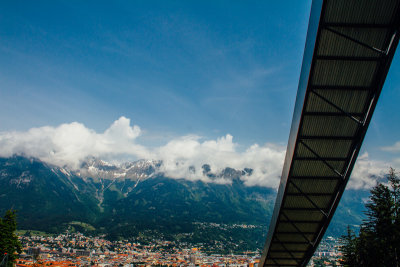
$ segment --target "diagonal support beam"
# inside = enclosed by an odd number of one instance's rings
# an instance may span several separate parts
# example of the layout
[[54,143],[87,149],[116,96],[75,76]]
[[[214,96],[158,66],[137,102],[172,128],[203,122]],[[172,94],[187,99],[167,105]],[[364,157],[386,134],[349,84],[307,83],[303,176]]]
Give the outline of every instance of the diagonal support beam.
[[395,31],[392,36],[391,39],[391,40],[386,50],[386,54],[388,55],[391,49],[397,34],[397,31]]
[[291,257],[292,259],[298,263],[299,263],[298,259],[295,257],[294,256],[290,250],[288,249],[287,248],[283,242],[282,243],[276,235],[275,238],[278,242],[285,250]]
[[282,266],[273,258],[270,259],[278,266]]
[[377,52],[381,54],[382,55],[387,55],[388,52],[377,48],[370,45],[364,43],[347,35],[333,29],[329,27],[325,27],[326,30],[338,35],[353,42],[358,44],[375,52]]
[[301,140],[299,142],[304,146],[313,154],[317,157],[317,159],[321,161],[330,169],[339,176],[343,179],[344,179],[344,175],[342,174],[338,171],[332,166],[323,158],[318,155],[317,153]]
[[312,93],[327,103],[332,106],[339,111],[347,116],[354,121],[359,124],[363,124],[364,122],[356,118],[352,115],[341,108],[323,96],[315,91],[316,90],[311,90]]
[[317,210],[318,210],[326,217],[328,217],[328,214],[317,205],[315,203],[309,196],[305,193],[292,181],[289,182],[305,197]]
[[313,246],[315,245],[314,242],[310,241],[305,235],[288,217],[283,211],[282,214],[286,219],[286,220],[290,222],[290,223],[296,230],[296,231],[300,233],[307,242],[309,242],[310,245]]

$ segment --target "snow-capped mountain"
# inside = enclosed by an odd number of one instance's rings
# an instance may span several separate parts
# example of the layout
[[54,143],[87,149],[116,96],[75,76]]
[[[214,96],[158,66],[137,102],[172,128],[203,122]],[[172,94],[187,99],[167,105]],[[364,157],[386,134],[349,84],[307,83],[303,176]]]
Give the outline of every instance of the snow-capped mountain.
[[[92,157],[83,162],[78,170],[71,170],[69,171],[83,178],[103,179],[110,180],[124,180],[126,179],[136,181],[142,181],[155,175],[156,174],[161,174],[162,161],[150,160],[140,160],[132,162],[127,162],[119,164],[110,163],[103,160]],[[212,181],[221,178],[231,181],[232,179],[244,176],[248,176],[252,175],[253,169],[245,168],[242,170],[238,170],[228,167],[218,172],[213,172],[211,169],[209,164],[204,164],[202,167],[202,173]],[[195,167],[189,167],[190,169]]]
[[156,173],[159,169],[161,162],[152,160],[141,160],[133,162],[128,162],[120,164],[115,164],[107,162],[106,161],[94,158],[90,158],[82,163],[79,170],[75,170],[75,173],[82,178],[109,179],[113,180],[118,179],[142,180],[150,177]]
[[[224,184],[169,178],[159,171],[162,163],[143,160],[119,165],[92,158],[86,161],[77,172],[45,163],[37,159],[16,156],[8,158],[0,158],[0,212],[2,213],[11,208],[18,210],[18,223],[20,228],[57,232],[67,228],[70,222],[81,222],[92,225],[97,232],[126,238],[148,230],[154,231],[157,236],[161,233],[176,234],[194,232],[201,232],[193,228],[194,223],[200,222],[233,224],[238,223],[264,225],[269,222],[276,196],[275,189],[256,186],[246,186],[241,178],[252,173],[252,169],[236,170],[228,167],[215,174],[207,164],[202,165],[203,174],[212,180],[220,176],[233,182]],[[362,221],[364,204],[359,200],[368,197],[368,192],[351,190],[345,193],[331,226],[330,234],[344,233],[348,224],[357,225]],[[204,232],[205,238],[213,240],[222,236],[228,240],[232,240],[232,233],[222,230],[217,233]],[[259,238],[259,245],[266,239],[256,231],[253,236],[245,237],[247,243]]]

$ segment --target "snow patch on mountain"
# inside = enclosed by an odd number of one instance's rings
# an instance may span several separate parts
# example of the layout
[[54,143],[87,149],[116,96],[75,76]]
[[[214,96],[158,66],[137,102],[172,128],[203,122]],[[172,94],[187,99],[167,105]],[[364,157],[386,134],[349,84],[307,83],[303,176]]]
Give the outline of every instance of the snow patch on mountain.
[[[82,163],[80,168],[73,172],[84,179],[91,178],[98,180],[124,180],[126,179],[136,181],[135,187],[142,181],[157,175],[168,176],[164,171],[163,161],[147,160],[140,160],[132,162],[126,162],[118,164],[107,162],[103,160],[91,157]],[[231,184],[233,179],[239,179],[246,180],[247,177],[253,175],[253,169],[245,168],[242,170],[238,170],[228,167],[225,168],[220,171],[212,170],[210,164],[204,164],[199,171],[202,173],[204,180],[208,182],[219,184]],[[189,166],[188,172],[196,172],[195,166]],[[181,179],[185,179],[188,177],[181,177]]]
[[133,162],[127,162],[120,164],[116,164],[110,163],[100,159],[93,158],[89,158],[81,164],[80,168],[74,172],[79,176],[84,178],[109,179],[113,180],[116,179],[126,179],[135,180],[146,179],[150,177],[155,174],[158,170],[161,163],[157,161],[145,160],[141,160]]

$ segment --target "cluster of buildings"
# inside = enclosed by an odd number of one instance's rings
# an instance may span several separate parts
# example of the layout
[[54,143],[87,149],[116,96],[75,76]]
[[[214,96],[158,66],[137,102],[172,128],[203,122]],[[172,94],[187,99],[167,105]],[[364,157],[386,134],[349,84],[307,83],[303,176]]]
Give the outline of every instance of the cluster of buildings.
[[340,250],[341,244],[340,239],[329,236],[322,240],[310,261],[308,266],[317,267],[322,266],[327,267],[332,266],[343,266],[341,261],[342,255]]
[[224,255],[214,254],[210,255],[203,252],[206,248],[201,244],[197,247],[190,247],[184,244],[162,240],[153,240],[144,244],[127,240],[123,241],[116,241],[112,242],[104,239],[104,236],[96,237],[88,237],[80,233],[67,233],[56,236],[35,236],[25,235],[19,237],[23,247],[23,252],[17,261],[16,266],[63,266],[67,267],[80,266],[248,266],[252,267],[258,265],[260,256],[257,252],[247,252],[241,255],[232,254],[228,255]]
[[[185,243],[161,240],[153,240],[142,243],[126,240],[113,242],[105,239],[104,236],[90,237],[80,233],[67,233],[54,236],[46,236],[28,235],[20,236],[19,238],[23,246],[23,251],[15,265],[20,267],[47,266],[73,267],[78,266],[191,266],[244,266],[257,267],[260,259],[259,251],[225,255],[205,253],[206,249],[205,244],[198,244],[198,246],[194,247]],[[342,266],[340,259],[342,255],[340,252],[340,243],[338,239],[332,237],[328,237],[322,241],[310,262],[308,266]]]

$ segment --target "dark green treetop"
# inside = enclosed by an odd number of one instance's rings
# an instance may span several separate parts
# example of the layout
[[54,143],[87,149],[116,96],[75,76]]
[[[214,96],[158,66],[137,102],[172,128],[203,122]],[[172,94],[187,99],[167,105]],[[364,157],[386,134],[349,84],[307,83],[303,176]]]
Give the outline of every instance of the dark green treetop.
[[399,202],[400,198],[400,179],[398,178],[394,169],[390,168],[387,178],[388,184],[381,183],[377,184],[371,191],[370,201],[366,205],[367,210],[366,213],[367,217],[361,226],[358,237],[349,228],[347,235],[342,237],[343,246],[341,250],[343,254],[343,262],[345,266],[389,266],[400,267],[400,206]]
[[13,210],[7,210],[3,218],[0,217],[0,266],[11,266],[16,259],[18,254],[22,252],[22,246],[15,232],[17,228],[16,217],[16,212]]

